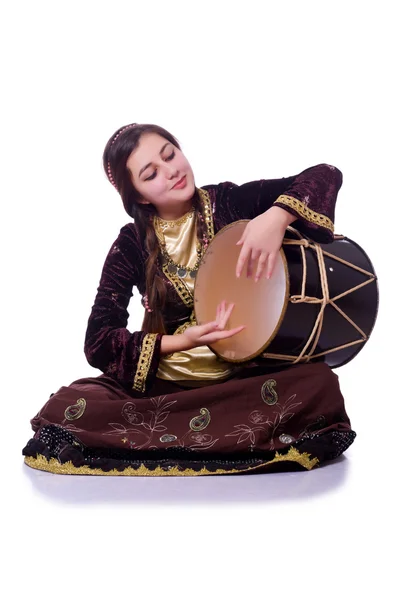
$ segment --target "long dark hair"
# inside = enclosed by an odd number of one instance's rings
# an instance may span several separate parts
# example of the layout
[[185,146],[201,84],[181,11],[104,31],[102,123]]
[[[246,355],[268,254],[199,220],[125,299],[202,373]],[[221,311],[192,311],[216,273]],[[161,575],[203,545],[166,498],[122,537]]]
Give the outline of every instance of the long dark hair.
[[[126,165],[130,154],[138,147],[141,136],[145,133],[156,133],[174,145],[180,150],[180,145],[177,139],[162,127],[152,124],[131,124],[120,128],[113,134],[107,143],[103,155],[103,165],[108,178],[118,191],[122,199],[124,207],[128,215],[133,218],[140,237],[148,254],[145,265],[146,279],[146,293],[149,306],[153,312],[146,310],[142,326],[142,330],[148,333],[166,333],[164,321],[162,312],[165,304],[166,294],[166,283],[160,269],[161,249],[152,222],[157,209],[151,204],[142,204],[138,202],[141,197],[133,185],[131,174]],[[198,239],[202,244],[205,230],[203,209],[197,189],[193,198],[193,206],[197,214],[197,229]]]

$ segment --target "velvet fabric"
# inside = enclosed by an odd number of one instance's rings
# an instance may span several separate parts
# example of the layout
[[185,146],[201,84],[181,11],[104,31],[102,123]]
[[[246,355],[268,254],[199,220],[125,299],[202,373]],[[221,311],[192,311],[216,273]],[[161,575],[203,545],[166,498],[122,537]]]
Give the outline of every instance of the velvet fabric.
[[[89,364],[121,383],[128,392],[134,384],[139,361],[143,348],[145,333],[141,331],[129,332],[126,328],[129,315],[127,308],[135,285],[141,295],[145,295],[145,263],[147,253],[133,223],[129,223],[123,227],[112,245],[105,261],[96,297],[88,322],[84,349]],[[325,243],[333,241],[333,234],[330,229],[305,217],[302,210],[296,210],[282,202],[282,196],[294,197],[301,207],[308,208],[317,215],[324,215],[333,223],[337,195],[342,183],[342,174],[335,166],[321,164],[304,171],[298,175],[279,179],[253,181],[240,186],[227,181],[217,185],[202,186],[209,194],[215,234],[226,225],[241,219],[251,219],[264,212],[273,205],[281,207],[297,217],[294,227],[315,241]],[[192,311],[181,299],[171,282],[159,270],[159,275],[165,279],[168,291],[164,313],[167,334],[173,334],[178,327],[189,320]],[[149,393],[154,382],[160,359],[160,346],[162,334],[158,334],[153,346],[142,393]],[[259,358],[251,364],[260,364]]]
[[60,473],[79,474],[101,474],[101,470],[116,469],[116,474],[130,468],[128,474],[149,475],[172,469],[172,474],[199,474],[259,471],[263,469],[294,468],[312,469],[325,461],[338,457],[354,440],[355,434],[351,429],[337,377],[326,364],[297,365],[281,372],[252,375],[249,371],[230,381],[199,389],[183,390],[174,382],[156,380],[151,397],[135,398],[108,376],[81,379],[59,389],[31,421],[35,434],[23,451],[30,466]]

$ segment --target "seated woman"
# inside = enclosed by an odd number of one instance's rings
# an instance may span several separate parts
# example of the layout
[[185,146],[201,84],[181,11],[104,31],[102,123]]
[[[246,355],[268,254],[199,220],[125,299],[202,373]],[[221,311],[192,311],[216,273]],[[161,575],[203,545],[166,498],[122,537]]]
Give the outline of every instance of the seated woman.
[[[287,226],[291,224],[314,241],[325,243],[333,241],[333,221],[336,198],[343,180],[339,169],[323,163],[290,177],[252,182],[239,186],[229,182],[196,188],[192,169],[175,138],[159,126],[131,124],[118,130],[107,143],[103,156],[105,172],[121,197],[126,211],[133,221],[122,227],[106,258],[86,334],[85,351],[88,362],[102,372],[100,376],[80,379],[56,391],[31,422],[35,434],[24,449],[25,462],[32,467],[58,473],[144,475],[191,475],[263,472],[272,470],[309,469],[344,452],[354,439],[336,376],[325,363],[297,365],[276,371],[261,357],[238,366],[220,360],[207,345],[238,334],[243,326],[228,330],[226,324],[233,308],[222,301],[212,322],[197,326],[192,306],[196,271],[209,243],[221,228],[240,219],[250,219],[242,239],[236,275],[240,276],[244,268],[257,279],[271,274]],[[141,331],[127,331],[128,307],[134,285],[143,298],[145,313]]]

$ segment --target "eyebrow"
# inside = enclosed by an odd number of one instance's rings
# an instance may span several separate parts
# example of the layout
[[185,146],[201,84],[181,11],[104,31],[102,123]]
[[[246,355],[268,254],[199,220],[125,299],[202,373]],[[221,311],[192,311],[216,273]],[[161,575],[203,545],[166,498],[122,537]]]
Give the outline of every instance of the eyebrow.
[[[152,165],[152,163],[150,162],[141,169],[138,176],[139,178],[141,175],[146,169]],[[170,141],[169,143],[168,141],[161,149],[159,152],[160,156],[164,150],[168,146],[166,145],[171,145]]]

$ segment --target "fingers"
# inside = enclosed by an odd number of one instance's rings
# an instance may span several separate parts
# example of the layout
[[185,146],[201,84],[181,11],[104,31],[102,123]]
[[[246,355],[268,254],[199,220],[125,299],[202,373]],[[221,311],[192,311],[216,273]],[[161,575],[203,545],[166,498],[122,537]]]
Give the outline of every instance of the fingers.
[[[225,337],[229,337],[241,331],[241,327],[235,328],[227,331],[225,328],[234,308],[235,304],[231,303],[227,306],[226,301],[222,301],[217,307],[216,312],[216,320],[210,322],[199,326],[195,326],[197,333],[196,341],[205,344],[214,342]],[[218,336],[222,333],[221,337]]]
[[225,329],[228,321],[234,308],[235,304],[231,302],[228,306],[224,300],[216,308],[217,319],[202,325],[196,325],[187,330],[191,335],[195,345],[200,345],[209,344],[232,336],[241,331],[246,327],[244,326],[240,326],[229,330]]
[[246,238],[247,232],[247,226],[244,230],[244,231],[240,239],[236,244],[237,245],[242,245],[244,242]]
[[219,329],[224,329],[226,326],[235,305],[231,302],[228,307],[226,301],[222,301],[217,307],[216,312],[216,322]]
[[219,327],[220,329],[224,329],[229,319],[234,307],[234,303],[231,303],[227,309],[224,313],[223,317],[219,323]]
[[255,283],[259,280],[263,273],[265,269],[265,266],[268,260],[269,255],[266,253],[262,253],[259,258],[257,266],[257,269],[255,277]]
[[221,322],[224,316],[226,309],[226,302],[223,300],[222,302],[218,304],[216,311],[216,320],[218,324]]
[[202,336],[200,340],[201,344],[211,344],[221,340],[229,338],[239,333],[246,328],[245,324],[230,330],[225,330],[221,331],[219,330],[211,332],[204,336]]
[[243,269],[245,263],[251,253],[251,249],[248,246],[244,245],[241,250],[240,253],[237,263],[236,270],[236,277],[239,278]]
[[199,337],[201,337],[210,333],[218,329],[218,323],[217,321],[213,321],[197,327],[200,327],[199,332],[200,330],[200,334]]
[[219,304],[216,309],[216,322],[219,322],[221,317],[221,304]]
[[253,250],[252,249],[250,258],[248,259],[247,270],[247,278],[251,278],[254,270],[254,264],[256,260],[260,254],[257,250]]
[[278,253],[273,252],[269,254],[266,253],[262,253],[259,258],[255,278],[255,283],[259,280],[265,271],[265,267],[267,267],[266,277],[268,280],[272,276],[276,262]]
[[216,336],[217,340],[224,339],[231,337],[242,331],[242,330],[246,328],[245,324],[240,326],[229,330],[220,331],[216,332]]
[[255,282],[257,282],[263,274],[265,270],[266,264],[270,259],[272,257],[270,265],[268,264],[267,278],[270,278],[274,267],[277,255],[273,253],[262,252],[261,254],[256,250],[252,250],[245,246],[244,245],[240,253],[236,268],[236,278],[240,277],[245,264],[247,260],[247,278],[251,278],[253,274],[255,266],[255,262],[259,256],[259,258],[256,271]]
[[267,274],[266,276],[269,280],[273,273],[277,258],[278,254],[279,253],[271,253],[269,256],[268,261],[267,270]]

